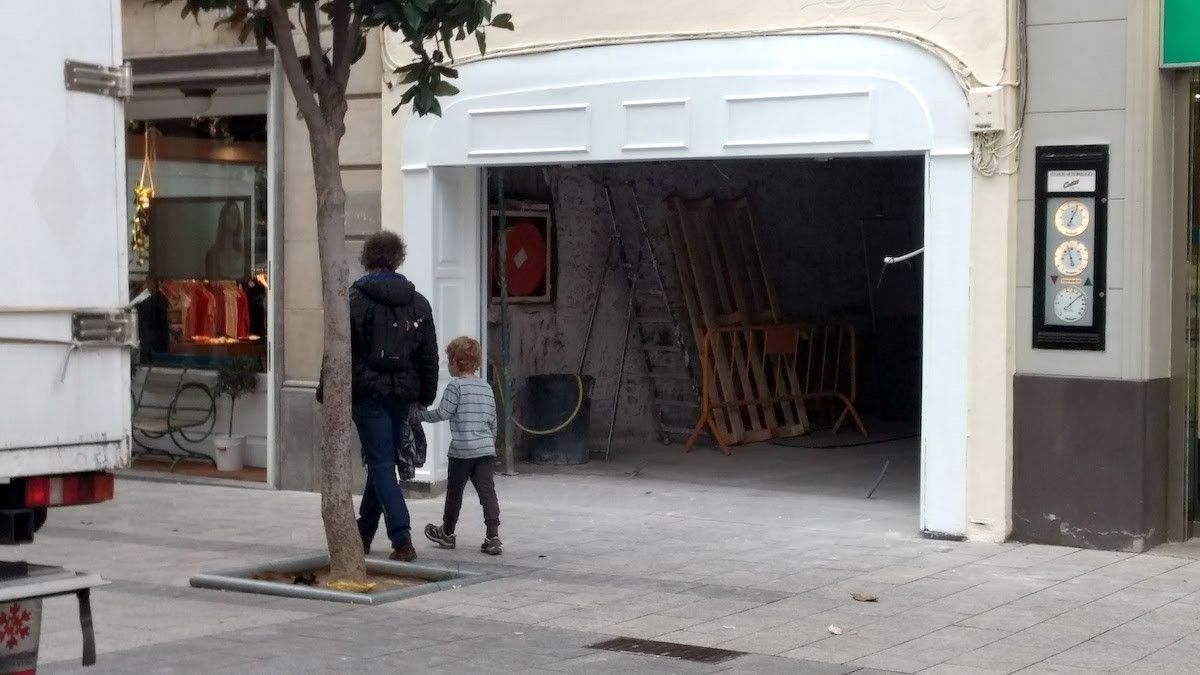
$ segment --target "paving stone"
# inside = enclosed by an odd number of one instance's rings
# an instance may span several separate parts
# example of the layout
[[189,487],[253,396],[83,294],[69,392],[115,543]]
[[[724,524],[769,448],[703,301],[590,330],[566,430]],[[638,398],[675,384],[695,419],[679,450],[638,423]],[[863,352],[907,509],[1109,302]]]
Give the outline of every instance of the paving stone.
[[720,648],[751,653],[770,655],[778,655],[829,637],[828,628],[804,622],[797,622],[773,628],[762,630],[717,644]]
[[1090,639],[1103,631],[1099,629],[1059,624],[1041,624],[948,660],[948,664],[993,669],[1003,669],[1012,672],[1034,665]]
[[718,672],[724,669],[724,665],[704,664],[675,659],[602,651],[597,651],[589,655],[573,659],[564,660],[550,666],[551,670],[562,672],[596,674],[611,673],[615,675],[625,675],[629,673],[656,673],[705,674]]
[[1006,632],[957,626],[950,626],[857,660],[852,663],[863,667],[887,669],[906,672],[917,672],[945,662],[966,650],[971,650],[991,643],[1008,636]]
[[852,672],[862,672],[858,667],[759,655],[748,655],[728,662],[729,668],[719,671],[723,674],[734,675],[845,675]]
[[1046,662],[1042,662],[1016,672],[1022,675],[1092,675],[1096,671],[1093,669],[1087,669]]
[[[96,672],[151,672],[156,666],[205,672],[596,672],[710,672],[707,666],[589,650],[586,646],[622,632],[675,642],[763,653],[720,664],[730,672],[844,673],[863,665],[912,670],[946,656],[927,673],[1047,672],[1191,672],[1200,658],[1200,564],[1193,559],[1008,544],[934,542],[901,533],[915,521],[915,508],[787,490],[705,485],[705,500],[678,473],[702,458],[691,456],[685,464],[636,478],[536,473],[497,482],[506,511],[506,555],[503,561],[483,560],[476,550],[421,551],[423,562],[490,564],[506,577],[378,607],[349,607],[331,603],[191,589],[186,580],[197,571],[318,550],[324,542],[317,495],[123,482],[117,502],[73,509],[42,531],[29,559],[104,573],[116,583],[93,594],[101,659]],[[75,672],[80,646],[73,602],[46,602],[43,652],[44,672]],[[411,500],[410,508],[417,523],[438,518],[440,500]],[[660,533],[652,542],[630,539],[631,527]],[[855,603],[848,595],[856,591],[879,595],[877,603]],[[468,513],[463,527],[482,527],[477,513]],[[827,634],[830,623],[846,629],[842,637]],[[990,645],[976,646],[979,636],[1001,637]]]
[[1010,671],[1002,669],[995,669],[981,668],[968,666],[954,665],[943,663],[921,671],[921,675],[1007,675]]
[[1157,650],[1154,646],[1119,644],[1094,639],[1047,659],[1049,663],[1058,664],[1093,670],[1109,670],[1118,669],[1140,660]]
[[959,622],[959,625],[971,627],[1006,631],[1012,633],[1021,631],[1041,623],[1065,611],[1059,607],[1026,609],[1010,604],[969,617]]

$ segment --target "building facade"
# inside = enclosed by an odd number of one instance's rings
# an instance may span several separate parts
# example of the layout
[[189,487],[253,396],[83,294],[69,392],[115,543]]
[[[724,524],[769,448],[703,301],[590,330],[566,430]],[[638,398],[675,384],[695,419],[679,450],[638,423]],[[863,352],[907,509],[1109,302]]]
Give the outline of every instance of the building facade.
[[[518,30],[490,32],[487,56],[460,49],[461,94],[445,101],[439,119],[391,113],[402,89],[390,73],[409,58],[397,39],[378,35],[354,72],[342,167],[349,197],[346,253],[353,263],[363,238],[383,227],[400,231],[410,244],[406,272],[432,301],[442,342],[456,335],[496,336],[495,309],[489,299],[487,210],[497,203],[496,175],[554,185],[551,201],[592,214],[602,209],[582,177],[612,171],[662,194],[714,180],[712,191],[784,190],[769,174],[796,176],[797,185],[825,185],[845,203],[863,199],[846,184],[876,185],[866,175],[885,174],[878,213],[890,218],[914,203],[920,248],[915,375],[910,376],[920,429],[920,524],[926,535],[987,541],[1020,540],[1130,550],[1189,537],[1196,492],[1194,311],[1191,202],[1194,95],[1190,69],[1163,68],[1164,0],[1006,0],[785,1],[742,7],[661,2],[626,12],[586,4],[566,13],[549,0],[507,0]],[[304,129],[272,63],[262,61],[267,83],[269,185],[270,350],[252,418],[262,419],[259,460],[274,488],[314,489],[318,480],[315,387],[320,361],[321,315],[311,171]],[[147,63],[197,54],[245,54],[231,36],[135,1],[125,6],[126,58]],[[1101,168],[1087,204],[1094,220],[1089,260],[1080,271],[1053,258],[1053,214],[1070,196],[1046,191],[1054,159],[1086,157]],[[570,286],[572,255],[586,257],[560,223],[557,308],[525,310],[519,319],[548,343],[523,366],[564,370],[553,352],[576,352],[579,335],[568,311],[586,303]],[[437,429],[415,489],[436,492],[445,479],[444,430]],[[807,223],[793,231],[834,250],[850,236]],[[819,217],[833,222],[851,211],[840,204],[800,195]],[[648,435],[631,413],[618,430],[633,438]],[[1083,293],[1086,312],[1054,300]],[[1076,274],[1052,274],[1059,263]]]

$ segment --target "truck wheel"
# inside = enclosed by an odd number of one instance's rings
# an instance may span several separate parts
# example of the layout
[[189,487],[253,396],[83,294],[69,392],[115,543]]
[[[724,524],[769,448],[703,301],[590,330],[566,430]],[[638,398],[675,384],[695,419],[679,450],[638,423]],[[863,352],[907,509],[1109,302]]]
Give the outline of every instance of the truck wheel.
[[34,509],[34,515],[33,513],[34,520],[33,524],[35,533],[39,531],[46,521],[48,516],[48,510],[45,508]]

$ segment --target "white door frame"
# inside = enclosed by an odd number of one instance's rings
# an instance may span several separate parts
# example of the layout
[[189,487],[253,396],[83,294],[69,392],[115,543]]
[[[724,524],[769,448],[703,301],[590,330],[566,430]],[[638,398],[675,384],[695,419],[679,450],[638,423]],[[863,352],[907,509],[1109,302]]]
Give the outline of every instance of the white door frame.
[[[934,535],[964,536],[966,531],[965,507],[972,149],[965,93],[946,63],[913,44],[878,36],[850,33],[749,37],[625,44],[483,60],[460,67],[462,94],[443,103],[443,116],[408,119],[401,147],[384,149],[402,163],[404,228],[410,252],[405,272],[431,298],[441,341],[458,334],[485,335],[479,166],[765,157],[864,156],[923,154],[926,158],[923,353],[922,392],[921,529]],[[418,478],[434,482],[445,480],[444,428],[431,437],[430,461]]]

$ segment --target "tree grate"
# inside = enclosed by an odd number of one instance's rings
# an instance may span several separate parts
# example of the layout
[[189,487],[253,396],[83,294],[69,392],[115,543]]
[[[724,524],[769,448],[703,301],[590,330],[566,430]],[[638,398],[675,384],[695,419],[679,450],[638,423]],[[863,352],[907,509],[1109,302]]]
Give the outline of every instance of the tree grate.
[[707,664],[718,664],[745,655],[745,652],[649,640],[622,637],[599,642],[588,647],[593,649],[629,653],[676,659]]

